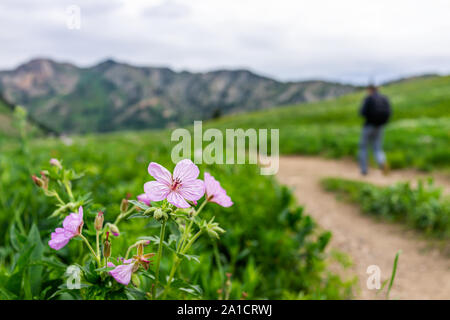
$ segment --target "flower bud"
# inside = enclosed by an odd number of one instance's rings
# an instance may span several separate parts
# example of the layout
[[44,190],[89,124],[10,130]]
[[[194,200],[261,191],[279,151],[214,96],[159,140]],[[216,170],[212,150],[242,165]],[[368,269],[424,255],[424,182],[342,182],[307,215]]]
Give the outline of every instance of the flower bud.
[[109,228],[111,232],[112,232],[114,236],[119,236],[120,232],[118,227],[117,226],[113,224],[109,224]]
[[45,175],[49,173],[46,171],[41,171],[40,174],[41,174],[41,178],[40,178],[43,183],[42,189],[43,188],[45,190],[49,189],[48,188],[49,180],[49,178]]
[[203,227],[204,228],[205,228],[208,234],[211,238],[214,238],[219,239],[219,234],[225,233],[225,230],[221,228],[217,222],[214,222],[214,216],[208,223],[204,222]]
[[120,207],[120,211],[123,213],[127,211],[128,209],[128,200],[126,199],[122,199],[122,201]]
[[155,209],[153,217],[157,220],[159,221],[163,216],[163,212],[161,208],[156,208],[156,211]]
[[109,258],[111,255],[111,243],[109,241],[105,241],[104,243],[103,250],[103,255],[105,258]]
[[140,285],[140,281],[139,276],[135,273],[133,273],[131,277],[132,284],[136,287],[139,287]]
[[109,232],[107,232],[106,238],[103,244],[103,255],[105,258],[109,258],[111,255],[111,243],[108,239],[109,235]]
[[149,216],[150,215],[155,212],[158,208],[154,207],[150,207],[150,208],[144,211],[143,215]]
[[37,175],[32,175],[32,180],[34,181],[35,185],[41,188],[44,186],[44,181],[36,176]]
[[167,212],[161,209],[162,208],[157,208],[155,209],[153,217],[158,221],[167,221],[169,216],[168,216]]
[[49,161],[51,165],[56,167],[60,169],[62,168],[62,166],[59,160],[58,160],[54,158],[51,158],[53,159],[49,159],[51,160]]
[[98,212],[98,214],[95,219],[94,226],[97,231],[98,231],[102,230],[104,221],[104,216],[103,212]]

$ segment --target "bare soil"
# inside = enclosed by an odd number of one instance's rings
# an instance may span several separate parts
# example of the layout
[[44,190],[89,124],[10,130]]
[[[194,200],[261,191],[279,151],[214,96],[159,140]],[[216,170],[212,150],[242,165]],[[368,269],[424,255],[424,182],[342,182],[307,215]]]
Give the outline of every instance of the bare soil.
[[[366,283],[369,276],[366,272],[369,265],[376,265],[380,268],[382,282],[390,277],[395,255],[398,250],[402,250],[399,260],[396,278],[390,295],[390,299],[450,299],[450,259],[420,234],[401,225],[378,220],[361,212],[358,206],[337,200],[335,195],[324,190],[320,185],[320,180],[325,177],[338,177],[369,182],[380,185],[386,185],[401,181],[416,181],[420,178],[425,178],[434,175],[418,172],[412,169],[392,171],[389,175],[385,176],[378,170],[372,169],[367,176],[361,176],[356,164],[350,160],[332,160],[315,157],[297,156],[280,157],[280,168],[277,175],[280,182],[292,187],[299,203],[306,207],[306,212],[312,216],[322,228],[332,231],[333,235],[330,247],[348,254],[352,258],[353,264],[350,270],[359,278],[355,294],[357,299],[381,299],[384,295],[375,295],[375,290],[368,290]],[[444,193],[450,193],[450,178],[434,174],[435,184],[444,188]]]

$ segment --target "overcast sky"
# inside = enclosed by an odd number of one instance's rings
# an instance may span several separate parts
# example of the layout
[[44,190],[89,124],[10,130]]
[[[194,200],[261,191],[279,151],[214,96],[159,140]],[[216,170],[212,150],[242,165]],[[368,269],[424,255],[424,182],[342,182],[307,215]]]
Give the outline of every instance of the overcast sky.
[[[246,68],[258,73],[282,80],[300,80],[312,78],[336,80],[364,84],[372,78],[377,82],[398,77],[429,72],[450,73],[450,0],[312,0],[308,1],[264,0],[137,0],[1,0],[0,5],[0,69],[10,69],[35,57],[47,57],[84,66],[92,65],[107,58],[139,65],[167,66],[176,70],[205,71],[221,68]],[[71,18],[66,8],[75,4],[81,9],[81,29],[69,29],[66,21]]]

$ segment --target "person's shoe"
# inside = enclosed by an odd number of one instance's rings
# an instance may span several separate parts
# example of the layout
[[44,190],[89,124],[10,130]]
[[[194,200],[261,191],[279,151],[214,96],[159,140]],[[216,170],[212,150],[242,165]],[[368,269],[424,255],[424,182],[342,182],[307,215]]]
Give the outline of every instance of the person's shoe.
[[381,165],[381,169],[384,175],[388,175],[390,171],[390,168],[388,164],[386,163],[385,163]]

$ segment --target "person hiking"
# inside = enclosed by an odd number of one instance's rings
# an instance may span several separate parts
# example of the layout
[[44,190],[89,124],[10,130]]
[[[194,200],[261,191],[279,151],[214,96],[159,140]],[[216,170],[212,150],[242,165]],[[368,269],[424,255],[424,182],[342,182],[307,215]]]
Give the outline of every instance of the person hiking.
[[359,146],[359,162],[361,173],[365,176],[368,172],[368,148],[370,144],[372,146],[375,158],[378,165],[383,171],[384,175],[388,173],[389,169],[382,146],[383,140],[383,131],[391,116],[392,112],[389,100],[386,96],[380,94],[376,86],[372,85],[367,87],[368,94],[363,101],[360,111],[360,115],[365,119],[361,134]]

